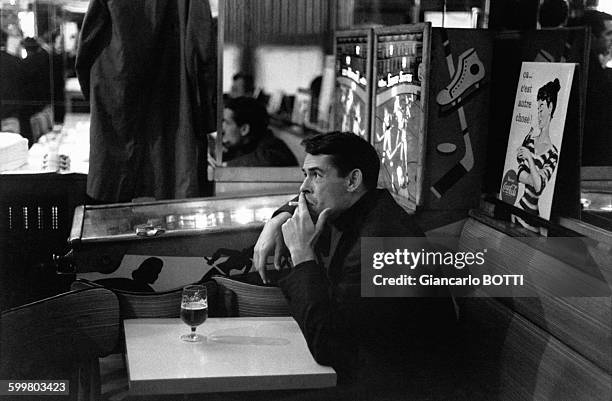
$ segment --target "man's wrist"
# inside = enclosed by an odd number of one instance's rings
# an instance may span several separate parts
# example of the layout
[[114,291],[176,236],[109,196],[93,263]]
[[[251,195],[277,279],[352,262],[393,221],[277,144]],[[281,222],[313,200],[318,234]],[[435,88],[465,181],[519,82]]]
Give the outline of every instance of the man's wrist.
[[310,249],[306,249],[302,250],[296,250],[290,251],[291,257],[292,262],[294,266],[296,266],[300,264],[308,261],[312,261],[316,260],[316,258],[314,252]]
[[289,219],[292,215],[289,213],[285,211],[282,211],[277,214],[273,216],[271,220],[279,225],[281,225]]

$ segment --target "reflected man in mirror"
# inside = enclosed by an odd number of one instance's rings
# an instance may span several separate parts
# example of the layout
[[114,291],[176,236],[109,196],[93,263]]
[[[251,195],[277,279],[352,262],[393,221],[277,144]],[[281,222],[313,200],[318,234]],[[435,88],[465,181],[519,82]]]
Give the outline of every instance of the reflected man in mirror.
[[257,166],[261,167],[284,166],[297,166],[297,160],[291,151],[281,139],[276,138],[268,128],[269,117],[264,106],[251,97],[239,97],[234,99],[230,99],[225,106],[223,113],[222,131],[223,153],[224,166]]

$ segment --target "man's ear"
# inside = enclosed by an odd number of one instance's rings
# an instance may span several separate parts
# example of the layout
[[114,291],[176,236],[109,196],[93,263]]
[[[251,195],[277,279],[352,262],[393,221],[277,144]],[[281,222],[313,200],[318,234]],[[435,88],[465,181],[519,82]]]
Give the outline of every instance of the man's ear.
[[250,131],[250,125],[248,124],[244,124],[239,127],[240,133],[241,136],[244,137],[248,135],[249,135]]
[[363,175],[360,169],[354,169],[346,176],[347,190],[349,192],[354,192],[360,188],[362,186],[363,182]]

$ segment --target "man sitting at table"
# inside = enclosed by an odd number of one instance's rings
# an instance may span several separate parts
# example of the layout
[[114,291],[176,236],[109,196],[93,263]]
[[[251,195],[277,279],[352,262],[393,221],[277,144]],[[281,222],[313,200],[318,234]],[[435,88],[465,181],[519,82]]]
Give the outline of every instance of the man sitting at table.
[[[265,226],[255,246],[254,264],[265,284],[270,282],[265,267],[267,256],[275,254],[275,267],[280,268],[282,250],[287,246],[294,268],[277,282],[289,303],[293,315],[303,332],[311,352],[318,363],[334,367],[338,373],[339,383],[358,383],[375,397],[375,389],[389,391],[406,380],[413,379],[436,380],[433,376],[427,376],[429,364],[435,363],[435,350],[441,348],[440,338],[452,336],[448,331],[456,319],[450,298],[364,298],[360,297],[361,275],[360,237],[424,237],[413,216],[407,214],[394,200],[387,190],[376,188],[380,165],[376,151],[368,142],[351,133],[334,132],[314,136],[303,140],[306,152],[303,168],[305,177],[300,189],[298,207],[282,206]],[[367,395],[361,394],[363,399],[370,399]]]
[[297,160],[291,151],[281,139],[276,138],[268,128],[269,118],[265,107],[251,97],[239,97],[228,101],[224,108],[222,125],[223,161],[223,166],[258,166],[262,167],[279,166],[297,166]]

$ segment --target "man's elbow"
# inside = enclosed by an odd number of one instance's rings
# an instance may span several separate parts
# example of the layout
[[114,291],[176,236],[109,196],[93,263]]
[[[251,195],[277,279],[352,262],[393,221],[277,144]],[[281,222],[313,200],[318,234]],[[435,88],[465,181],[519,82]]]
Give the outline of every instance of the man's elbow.
[[311,347],[311,353],[316,362],[321,365],[326,366],[332,366],[332,359],[328,351],[321,349],[322,348]]
[[326,366],[333,366],[333,361],[332,354],[329,348],[324,341],[318,341],[316,336],[312,337],[306,336],[308,347],[313,357],[318,364]]

